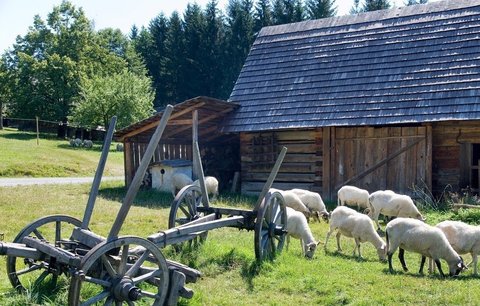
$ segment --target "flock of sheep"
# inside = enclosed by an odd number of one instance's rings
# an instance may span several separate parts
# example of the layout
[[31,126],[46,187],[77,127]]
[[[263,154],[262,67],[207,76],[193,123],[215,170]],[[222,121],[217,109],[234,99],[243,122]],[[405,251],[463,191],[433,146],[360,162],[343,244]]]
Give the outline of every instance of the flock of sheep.
[[[287,222],[287,250],[291,236],[300,240],[303,256],[312,259],[320,242],[315,240],[308,224],[311,218],[318,221],[322,218],[329,223],[329,229],[324,244],[325,252],[331,234],[336,232],[337,250],[342,251],[340,244],[341,235],[355,239],[355,245],[353,254],[362,257],[360,245],[365,242],[371,243],[377,251],[380,261],[384,261],[388,258],[389,270],[393,273],[392,262],[392,256],[399,248],[399,259],[404,271],[408,271],[404,257],[405,250],[419,253],[422,257],[419,273],[423,274],[423,269],[426,259],[429,258],[429,271],[433,273],[435,263],[441,276],[444,276],[440,261],[442,259],[448,263],[450,276],[458,275],[466,266],[459,254],[471,254],[474,268],[474,275],[477,275],[477,256],[480,252],[480,228],[457,221],[445,221],[434,226],[428,225],[410,197],[406,195],[398,194],[390,190],[380,190],[372,193],[354,186],[344,186],[338,190],[338,206],[329,214],[321,197],[318,193],[300,189],[282,190],[271,188],[270,191],[276,191],[281,193],[286,204]],[[186,175],[182,173],[175,173],[172,177],[172,192],[174,196],[179,189],[192,184],[199,185],[198,180],[194,182]],[[218,181],[215,177],[207,176],[205,182],[207,192],[214,196],[218,195]],[[378,233],[381,231],[378,219],[380,214],[386,217],[395,217],[386,225],[385,232],[386,243]],[[345,206],[355,206],[356,210]]]
[[[410,197],[387,190],[376,191],[371,194],[367,191],[353,186],[343,186],[338,192],[338,205],[329,215],[319,194],[301,189],[283,190],[275,190],[282,193],[287,207],[287,235],[300,239],[304,255],[308,258],[312,258],[319,243],[314,238],[308,224],[309,217],[317,218],[321,216],[326,217],[329,223],[329,229],[324,244],[325,251],[329,240],[332,233],[336,232],[337,244],[337,250],[342,251],[340,244],[341,235],[355,239],[354,256],[358,251],[358,256],[362,257],[360,246],[362,242],[370,242],[377,251],[380,261],[384,261],[388,257],[389,269],[393,273],[392,260],[393,254],[399,249],[399,259],[405,272],[408,271],[404,257],[405,250],[419,253],[422,257],[419,273],[423,274],[423,269],[426,259],[429,258],[429,271],[433,273],[435,263],[441,276],[444,276],[440,261],[442,259],[448,263],[450,276],[455,276],[467,268],[459,254],[471,253],[474,270],[473,274],[477,276],[477,256],[480,251],[480,228],[457,221],[444,221],[434,226],[428,225]],[[379,234],[380,228],[378,221],[380,213],[386,217],[395,217],[385,228],[386,243]],[[345,206],[355,206],[357,210]]]

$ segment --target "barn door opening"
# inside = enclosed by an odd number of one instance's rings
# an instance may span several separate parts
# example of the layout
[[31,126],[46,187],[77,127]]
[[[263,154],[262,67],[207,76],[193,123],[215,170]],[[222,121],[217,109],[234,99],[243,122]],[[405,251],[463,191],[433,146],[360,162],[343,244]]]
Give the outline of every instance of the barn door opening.
[[474,192],[479,193],[480,191],[480,170],[479,172],[480,164],[480,143],[463,143],[461,147],[461,184],[460,188],[465,188],[470,187]]

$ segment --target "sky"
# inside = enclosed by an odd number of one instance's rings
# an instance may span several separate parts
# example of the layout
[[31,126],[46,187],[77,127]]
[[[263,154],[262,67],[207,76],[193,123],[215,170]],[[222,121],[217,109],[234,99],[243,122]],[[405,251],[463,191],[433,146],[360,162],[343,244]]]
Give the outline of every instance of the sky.
[[[139,28],[143,26],[147,27],[150,21],[162,12],[169,17],[173,11],[183,13],[188,3],[196,2],[204,9],[208,0],[70,0],[75,6],[83,8],[88,19],[93,20],[96,31],[108,27],[120,29],[124,34],[128,34],[132,26],[135,25]],[[0,0],[0,55],[8,48],[11,48],[15,42],[17,35],[23,36],[28,32],[28,28],[32,25],[34,16],[38,14],[45,21],[48,14],[52,11],[53,7],[61,4],[62,0]],[[336,0],[337,12],[338,16],[344,15],[348,13],[353,5],[353,0]],[[217,0],[218,4],[218,8],[225,12],[228,0]],[[390,0],[397,6],[403,6],[404,0]]]

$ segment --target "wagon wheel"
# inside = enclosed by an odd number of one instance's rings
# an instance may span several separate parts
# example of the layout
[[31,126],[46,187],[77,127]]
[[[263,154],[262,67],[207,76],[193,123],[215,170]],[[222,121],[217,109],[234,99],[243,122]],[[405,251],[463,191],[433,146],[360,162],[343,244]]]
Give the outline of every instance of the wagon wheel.
[[132,305],[137,301],[145,305],[163,305],[166,298],[169,281],[168,267],[165,259],[161,252],[152,242],[139,237],[125,236],[102,242],[89,251],[82,259],[79,270],[75,273],[71,280],[68,299],[69,305],[121,305],[125,304]]
[[257,216],[255,224],[255,253],[257,260],[272,259],[276,256],[276,254],[281,252],[285,241],[287,217],[286,212],[285,202],[282,195],[278,192],[268,193],[262,202],[257,213]]
[[[197,219],[203,215],[203,213],[198,212],[197,207],[203,206],[202,199],[202,195],[200,187],[193,185],[189,185],[182,188],[177,195],[174,200],[171,207],[169,218],[169,228],[178,227],[188,223]],[[205,231],[191,240],[189,242],[199,243],[203,243],[206,239],[208,234],[209,233]]]
[[[19,291],[25,291],[27,283],[36,288],[47,286],[52,289],[56,287],[58,276],[63,273],[67,275],[68,270],[66,266],[56,262],[47,256],[41,260],[37,260],[30,258],[18,258],[14,256],[7,256],[6,265],[8,277],[13,287]],[[15,243],[22,243],[23,238],[29,236],[33,236],[41,240],[44,240],[59,248],[68,249],[70,237],[75,227],[80,227],[82,223],[80,220],[66,215],[52,215],[38,219],[25,227],[20,232],[13,241]]]

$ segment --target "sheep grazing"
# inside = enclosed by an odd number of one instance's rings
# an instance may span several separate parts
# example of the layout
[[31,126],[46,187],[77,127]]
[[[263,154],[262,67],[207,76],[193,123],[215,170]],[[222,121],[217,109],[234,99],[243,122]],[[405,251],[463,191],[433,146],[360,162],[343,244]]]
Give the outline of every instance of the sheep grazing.
[[369,198],[370,206],[369,216],[374,220],[376,224],[378,229],[380,230],[378,219],[380,214],[389,217],[397,217],[414,218],[425,222],[425,219],[419,211],[410,197],[406,195],[397,194],[390,190],[380,190],[382,191],[377,191],[371,194]]
[[342,251],[340,244],[340,238],[342,234],[348,237],[354,238],[356,245],[353,251],[354,256],[357,249],[358,251],[358,257],[362,258],[360,247],[360,243],[365,242],[370,242],[376,249],[380,260],[384,262],[386,254],[386,244],[381,238],[375,230],[373,222],[368,216],[345,206],[337,206],[331,214],[330,221],[330,228],[327,234],[324,247],[326,252],[329,236],[335,231],[337,231],[337,248],[339,252]]
[[436,227],[440,229],[445,235],[447,239],[452,247],[457,253],[461,255],[465,254],[470,253],[472,257],[472,262],[474,266],[474,270],[473,274],[478,276],[477,269],[478,255],[480,252],[480,226],[475,226],[471,225],[458,221],[444,221],[437,224]]
[[299,196],[294,193],[290,191],[281,190],[273,188],[270,188],[270,192],[279,192],[283,197],[286,206],[291,208],[304,214],[307,219],[307,223],[308,222],[311,215],[311,213],[307,206],[303,203]]
[[86,148],[92,148],[93,146],[93,142],[90,140],[84,140],[83,142],[83,146]]
[[291,236],[300,240],[303,255],[309,259],[313,258],[315,252],[318,244],[315,240],[310,229],[308,225],[307,220],[304,214],[289,207],[286,207],[287,219],[287,245],[286,247],[288,251],[288,248]]
[[386,227],[387,253],[390,273],[393,273],[392,262],[392,256],[398,247],[399,249],[399,259],[405,272],[408,272],[404,257],[404,250],[415,252],[421,254],[422,258],[420,266],[419,273],[423,275],[423,268],[425,263],[426,257],[432,258],[437,265],[440,275],[444,276],[441,266],[440,259],[444,259],[448,263],[450,276],[457,276],[465,267],[463,260],[453,248],[448,241],[444,233],[438,228],[427,224],[419,220],[408,218],[398,218],[389,222]]
[[337,193],[338,202],[338,206],[346,205],[351,206],[355,206],[359,210],[364,210],[369,208],[369,191],[353,186],[346,185],[340,188]]
[[172,176],[172,188],[171,190],[174,197],[176,196],[177,190],[179,190],[188,185],[192,184],[193,182],[191,178],[185,174],[180,172],[175,172]]
[[310,211],[314,217],[314,218],[319,220],[321,216],[328,223],[329,214],[323,201],[319,193],[301,189],[291,189],[289,191],[297,195],[303,203]]
[[[219,183],[218,181],[215,177],[211,176],[207,176],[204,178],[207,192],[209,195],[213,195],[213,199],[214,198],[217,196],[218,196],[218,187]],[[193,182],[193,185],[199,186],[200,188],[200,182],[201,181],[197,180]]]

